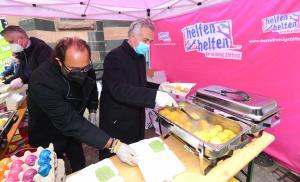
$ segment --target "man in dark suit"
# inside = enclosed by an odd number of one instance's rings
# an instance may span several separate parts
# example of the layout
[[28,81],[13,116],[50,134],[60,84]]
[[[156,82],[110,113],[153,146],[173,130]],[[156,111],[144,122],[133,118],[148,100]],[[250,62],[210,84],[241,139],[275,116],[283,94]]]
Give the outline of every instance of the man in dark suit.
[[[131,24],[128,32],[129,40],[124,40],[122,44],[107,55],[104,62],[103,86],[100,101],[100,127],[109,134],[114,137],[119,138],[124,142],[128,144],[136,142],[144,138],[145,122],[145,108],[154,108],[156,104],[161,107],[176,105],[175,101],[171,96],[164,92],[158,91],[159,85],[152,83],[146,81],[146,68],[145,57],[144,55],[148,53],[150,44],[154,37],[154,26],[150,20],[137,20]],[[100,151],[100,157],[104,158],[109,156],[109,152],[105,151]]]
[[36,147],[40,146],[47,147],[50,143],[54,143],[54,148],[59,158],[63,158],[65,154],[70,162],[73,172],[81,169],[85,167],[85,158],[81,144],[82,142],[98,149],[108,148],[112,153],[116,153],[120,160],[131,165],[135,165],[135,155],[133,150],[127,145],[114,138],[112,138],[100,129],[95,126],[82,116],[86,108],[91,112],[96,110],[98,106],[98,95],[95,77],[95,73],[90,63],[91,52],[89,47],[85,41],[77,38],[64,38],[58,42],[54,50],[53,59],[39,67],[31,76],[28,93],[28,109],[30,118],[28,124],[29,141],[30,145]]

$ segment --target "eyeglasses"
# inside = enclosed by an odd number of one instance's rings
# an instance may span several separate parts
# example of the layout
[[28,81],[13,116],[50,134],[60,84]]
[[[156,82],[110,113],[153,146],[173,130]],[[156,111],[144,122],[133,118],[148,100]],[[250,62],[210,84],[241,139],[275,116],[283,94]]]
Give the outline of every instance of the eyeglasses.
[[69,69],[64,63],[63,66],[68,72],[86,72],[90,71],[93,67],[91,63],[86,66],[82,68],[77,68]]

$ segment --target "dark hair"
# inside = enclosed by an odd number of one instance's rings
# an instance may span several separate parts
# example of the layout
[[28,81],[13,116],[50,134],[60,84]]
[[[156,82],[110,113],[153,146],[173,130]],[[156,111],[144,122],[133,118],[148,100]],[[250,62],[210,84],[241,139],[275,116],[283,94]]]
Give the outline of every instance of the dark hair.
[[7,33],[16,32],[20,33],[26,37],[27,39],[28,37],[28,36],[26,32],[21,27],[13,25],[9,25],[11,26],[8,26],[0,32],[0,33],[2,36]]
[[65,60],[65,56],[67,49],[71,48],[69,47],[74,47],[76,50],[81,51],[87,50],[89,54],[89,60],[91,57],[91,51],[89,46],[86,41],[83,40],[79,38],[75,37],[66,37],[64,38],[59,40],[57,44],[54,49],[53,54],[53,59],[55,60],[59,59],[62,62],[66,61]]

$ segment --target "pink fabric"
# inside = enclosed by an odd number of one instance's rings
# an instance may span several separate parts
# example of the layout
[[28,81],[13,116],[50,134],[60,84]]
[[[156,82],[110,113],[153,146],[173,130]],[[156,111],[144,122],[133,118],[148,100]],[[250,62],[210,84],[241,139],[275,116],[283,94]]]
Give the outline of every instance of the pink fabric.
[[[265,151],[283,164],[294,171],[300,174],[300,113],[299,109],[300,101],[300,51],[300,25],[299,27],[300,5],[299,0],[280,1],[268,0],[232,0],[231,3],[214,6],[184,16],[156,21],[156,32],[155,39],[151,47],[151,64],[152,68],[166,71],[168,81],[193,82],[197,83],[196,88],[212,85],[222,85],[227,87],[255,93],[275,98],[283,109],[280,115],[282,121],[279,125],[267,131],[275,135],[276,139]],[[223,24],[225,26],[230,25],[230,19],[232,24],[229,34],[232,33],[232,42],[228,41],[229,49],[220,51],[229,52],[233,50],[238,54],[242,54],[241,60],[216,58],[207,58],[204,53],[197,52],[197,46],[191,46],[196,49],[185,53],[185,49],[182,29],[187,26],[202,22],[202,31],[205,23],[214,22],[219,25]],[[281,22],[279,14],[288,14],[281,19],[287,18],[295,26],[289,34],[283,32],[277,33],[273,26],[273,32],[269,29],[273,22]],[[279,41],[279,42],[250,43],[249,40],[262,40],[267,41]],[[289,40],[283,38],[293,38],[294,41],[282,42],[279,40]],[[223,35],[219,34],[217,35],[223,38]],[[279,23],[274,25],[278,27]],[[223,29],[226,33],[227,29]],[[266,24],[263,28],[263,23]],[[262,20],[267,17],[268,19]]]
[[[150,8],[155,7],[159,5],[169,1],[170,0],[132,0],[128,1],[120,0],[92,0],[91,3],[101,5],[118,7],[129,8]],[[64,1],[71,2],[85,2],[87,5],[88,0],[80,0],[82,1],[74,0],[66,0]]]
[[[123,0],[91,0],[89,3],[89,0],[45,0],[41,1],[35,0],[17,0],[13,1],[9,0],[0,0],[0,15],[30,16],[34,17],[57,18],[93,19],[100,20],[135,20],[139,18],[148,18],[147,9],[150,9],[150,18],[154,20],[181,15],[190,12],[212,5],[229,1],[230,0],[205,0],[201,6],[198,6],[196,2],[192,1],[166,0],[129,0],[131,1]],[[172,7],[169,10],[168,7]]]

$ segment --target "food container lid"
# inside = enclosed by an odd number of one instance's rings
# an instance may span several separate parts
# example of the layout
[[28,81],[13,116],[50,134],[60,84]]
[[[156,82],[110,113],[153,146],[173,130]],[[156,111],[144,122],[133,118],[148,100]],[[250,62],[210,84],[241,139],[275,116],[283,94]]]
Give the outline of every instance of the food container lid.
[[276,100],[271,98],[252,93],[248,93],[241,91],[221,86],[217,86],[213,85],[215,86],[210,86],[198,89],[196,93],[196,97],[194,97],[194,101],[198,102],[199,101],[215,109],[221,110],[239,117],[250,120],[261,121],[269,117],[274,114],[279,112],[278,106]]

